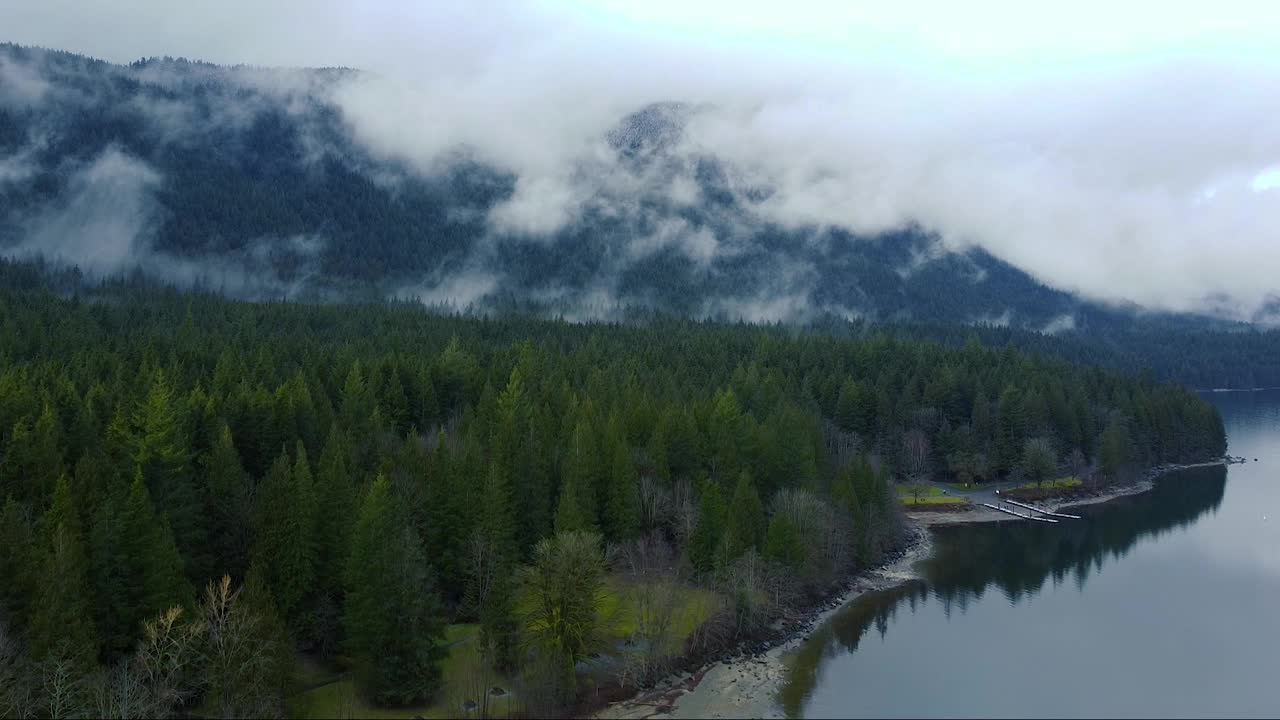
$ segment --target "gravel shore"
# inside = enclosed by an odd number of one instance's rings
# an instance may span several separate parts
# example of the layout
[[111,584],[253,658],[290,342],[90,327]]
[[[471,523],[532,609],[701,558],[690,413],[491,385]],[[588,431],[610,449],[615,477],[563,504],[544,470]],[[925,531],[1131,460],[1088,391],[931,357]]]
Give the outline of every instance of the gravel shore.
[[916,523],[911,523],[912,542],[901,556],[887,565],[856,577],[848,591],[836,598],[826,610],[816,614],[807,625],[792,638],[760,655],[712,663],[698,671],[669,678],[629,700],[611,705],[597,716],[603,718],[782,718],[775,697],[785,679],[786,657],[808,638],[811,632],[864,593],[887,589],[917,578],[915,565],[928,557],[932,549],[929,531]]

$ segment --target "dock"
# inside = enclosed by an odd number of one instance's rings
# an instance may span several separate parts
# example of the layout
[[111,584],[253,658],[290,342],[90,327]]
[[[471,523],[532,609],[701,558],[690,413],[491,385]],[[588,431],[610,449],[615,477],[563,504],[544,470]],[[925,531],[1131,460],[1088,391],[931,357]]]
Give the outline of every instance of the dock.
[[982,503],[985,507],[1023,519],[1034,521],[1052,523],[1056,523],[1059,521],[1046,517],[1038,517],[1027,514],[1023,514],[1006,508],[1000,507],[987,503]]
[[1022,508],[1040,513],[1049,516],[1066,519],[1081,519],[1081,517],[1075,515],[1059,513],[1046,510],[1027,504],[1012,500],[1002,498],[1002,501]]

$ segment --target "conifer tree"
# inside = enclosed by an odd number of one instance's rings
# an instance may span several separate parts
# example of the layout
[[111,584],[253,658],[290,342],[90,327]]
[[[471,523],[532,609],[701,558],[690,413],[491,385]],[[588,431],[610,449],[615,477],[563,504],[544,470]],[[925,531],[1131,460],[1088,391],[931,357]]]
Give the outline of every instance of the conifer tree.
[[533,431],[534,418],[520,367],[516,366],[512,371],[506,386],[497,398],[496,416],[491,445],[493,462],[498,465],[512,493],[511,498],[522,510],[515,522],[515,533],[512,539],[522,547],[530,547],[545,530],[548,523],[548,491],[545,474],[535,461],[535,454],[546,451]]
[[769,520],[764,554],[766,558],[779,563],[794,572],[799,571],[804,565],[806,554],[804,546],[798,530],[790,520],[780,513],[775,513]]
[[734,559],[751,549],[761,549],[765,539],[766,523],[763,507],[750,474],[744,470],[740,475],[729,508],[726,531],[727,559]]
[[728,483],[727,478],[736,477],[741,465],[743,451],[746,444],[747,429],[738,399],[732,389],[726,388],[716,394],[708,424],[708,432],[711,445],[711,454],[713,478]]
[[394,364],[390,364],[383,372],[377,394],[379,407],[383,409],[385,418],[393,429],[397,432],[402,432],[408,428],[410,408],[398,370]]
[[356,684],[363,694],[378,704],[405,704],[430,698],[439,686],[443,631],[439,607],[418,538],[395,503],[388,480],[380,475],[374,482],[362,504],[352,537],[352,547],[345,574],[346,600],[344,615],[347,648],[354,661]]
[[1016,388],[1008,388],[1001,395],[998,407],[998,414],[996,422],[995,453],[995,470],[1001,474],[1009,472],[1015,468],[1020,461],[1025,439],[1025,419],[1022,395]]
[[28,639],[30,657],[35,662],[56,659],[70,660],[80,673],[86,673],[95,666],[98,649],[98,640],[92,620],[88,566],[80,524],[75,509],[72,505],[67,481],[64,476],[57,483],[52,507],[41,521],[41,555]]
[[190,606],[192,601],[191,589],[183,573],[183,564],[167,522],[156,515],[147,489],[139,472],[131,484],[116,491],[96,509],[91,529],[90,576],[95,598],[94,617],[102,637],[104,651],[109,660],[129,652],[141,632],[143,622],[174,606]]
[[252,529],[252,490],[250,479],[245,471],[228,426],[224,423],[216,432],[211,452],[203,460],[206,499],[211,546],[217,559],[217,569],[236,578],[243,578],[247,571]]
[[665,414],[656,424],[647,446],[648,458],[653,474],[665,484],[671,484],[671,471],[667,449],[666,432],[667,434]]
[[578,531],[591,531],[594,526],[588,514],[583,508],[581,493],[576,486],[574,479],[570,474],[566,479],[561,489],[558,504],[555,520],[555,533]]
[[0,492],[40,505],[47,500],[58,478],[65,470],[60,442],[59,426],[56,415],[47,402],[35,423],[20,421],[14,425],[0,459]]
[[836,407],[835,419],[841,430],[848,432],[857,432],[861,430],[861,424],[859,420],[859,413],[860,395],[858,385],[851,379],[846,379],[841,386]]
[[315,569],[314,526],[315,499],[311,476],[304,449],[299,449],[297,464],[291,468],[288,454],[282,451],[260,486],[256,517],[256,534],[252,558],[261,565],[265,580],[282,615],[296,629],[299,625],[306,598],[312,589]]
[[625,540],[635,536],[639,529],[640,519],[638,478],[631,456],[631,451],[624,438],[615,436],[609,491],[607,513],[609,536],[614,542]]
[[132,457],[158,510],[169,519],[188,577],[202,581],[208,574],[212,560],[208,545],[203,504],[197,492],[190,467],[190,450],[171,384],[164,372],[157,370],[153,374],[145,397],[134,412],[131,442]]
[[24,626],[35,587],[37,554],[36,534],[27,507],[10,496],[0,511],[0,578],[5,579],[0,585],[0,606],[17,625]]
[[576,492],[577,509],[585,518],[589,526],[596,526],[600,516],[598,499],[603,485],[602,478],[601,461],[594,431],[588,418],[584,416],[575,425],[564,462],[564,485],[573,487]]
[[181,555],[167,517],[157,516],[146,486],[138,475],[130,488],[129,498],[121,524],[124,533],[125,553],[132,561],[134,588],[141,591],[139,598],[140,604],[136,617],[139,622],[175,606],[192,606],[192,590],[184,575]]
[[703,573],[708,572],[715,568],[720,558],[721,546],[724,539],[725,516],[726,511],[719,484],[713,480],[705,480],[703,484],[699,505],[697,523],[690,541],[689,556],[694,568]]
[[1112,480],[1116,479],[1131,459],[1133,448],[1133,442],[1127,426],[1121,417],[1112,417],[1108,423],[1102,435],[1100,443],[1099,460],[1103,475]]
[[310,642],[324,655],[335,649],[341,630],[340,621],[343,593],[343,579],[354,519],[352,510],[356,505],[356,496],[350,468],[350,443],[336,424],[331,428],[316,470],[316,498],[315,541],[316,557],[314,586],[316,594]]
[[555,508],[554,501],[555,482],[553,469],[557,447],[556,426],[551,412],[545,404],[532,411],[524,452],[523,474],[514,489],[520,510],[519,517],[521,521],[518,542],[522,556],[529,554],[538,541],[552,532]]
[[474,596],[479,607],[482,644],[494,665],[504,670],[513,667],[515,660],[516,628],[511,580],[514,571],[516,557],[514,509],[512,505],[510,488],[500,465],[494,463],[485,487],[482,515],[475,532],[471,550],[473,554],[470,594]]

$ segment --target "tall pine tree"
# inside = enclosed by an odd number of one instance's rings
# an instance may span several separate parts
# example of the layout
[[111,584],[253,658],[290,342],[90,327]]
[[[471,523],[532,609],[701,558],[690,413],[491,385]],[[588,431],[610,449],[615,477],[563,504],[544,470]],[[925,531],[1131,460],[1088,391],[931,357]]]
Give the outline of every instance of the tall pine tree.
[[720,558],[724,532],[726,510],[719,484],[713,480],[704,480],[699,505],[697,522],[689,546],[689,556],[694,568],[703,573],[709,572],[715,568]]
[[363,694],[377,704],[405,704],[429,699],[439,687],[444,624],[419,540],[396,503],[387,478],[377,477],[362,504],[352,538],[351,552],[346,569],[346,604],[344,614],[347,648],[354,662],[356,683]]
[[313,588],[315,568],[315,551],[314,522],[316,505],[313,484],[304,449],[299,446],[297,463],[291,468],[288,454],[283,450],[270,469],[260,488],[256,516],[256,536],[252,555],[254,563],[260,563],[266,584],[270,589],[280,613],[295,630],[301,626],[307,597]]
[[725,538],[727,558],[733,559],[752,549],[760,549],[765,539],[766,523],[763,508],[750,473],[744,470],[740,474],[729,508]]

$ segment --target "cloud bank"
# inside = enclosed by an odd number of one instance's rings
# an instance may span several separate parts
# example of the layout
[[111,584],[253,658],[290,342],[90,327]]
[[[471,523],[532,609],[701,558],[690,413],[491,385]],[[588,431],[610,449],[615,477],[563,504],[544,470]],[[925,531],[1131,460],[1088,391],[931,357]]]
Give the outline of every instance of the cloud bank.
[[[1280,183],[1271,182],[1280,167],[1280,56],[1268,45],[1266,30],[1280,21],[1278,11],[1230,2],[1192,11],[1144,2],[1117,8],[1098,3],[1026,10],[1009,3],[980,3],[961,12],[940,7],[872,10],[843,3],[788,3],[787,12],[727,4],[518,2],[438,4],[232,1],[208,8],[184,7],[179,14],[156,0],[129,0],[88,9],[68,0],[48,0],[0,8],[0,23],[13,41],[62,47],[118,60],[164,54],[273,66],[351,66],[367,70],[330,90],[353,138],[373,154],[430,175],[462,155],[513,174],[515,192],[487,218],[495,232],[537,239],[569,225],[586,210],[607,211],[621,199],[656,188],[675,205],[703,200],[660,164],[642,172],[620,166],[608,143],[620,117],[657,101],[688,108],[667,160],[690,167],[707,154],[724,160],[726,191],[749,200],[759,217],[786,227],[838,226],[870,234],[914,223],[937,232],[953,248],[979,246],[1050,284],[1098,299],[1178,311],[1217,310],[1248,318],[1280,293]],[[634,257],[671,247],[702,262],[734,250],[733,239],[664,225],[629,246]],[[37,102],[44,89],[37,79],[1,67],[0,102]],[[762,298],[757,311],[765,318],[788,309],[793,299]],[[434,300],[451,286],[443,280],[422,292]]]

